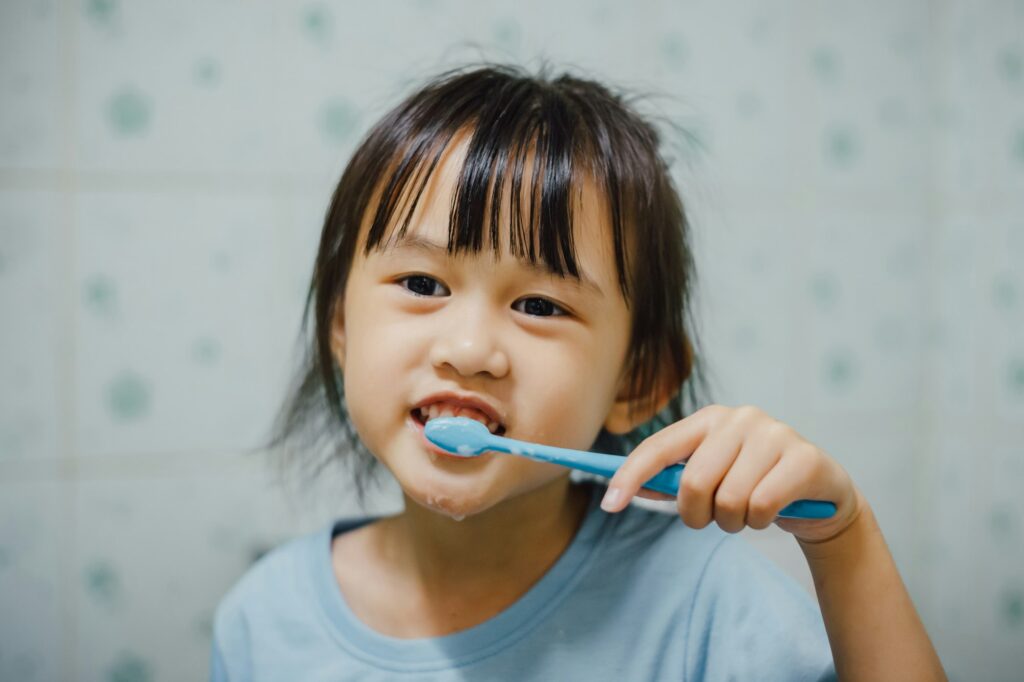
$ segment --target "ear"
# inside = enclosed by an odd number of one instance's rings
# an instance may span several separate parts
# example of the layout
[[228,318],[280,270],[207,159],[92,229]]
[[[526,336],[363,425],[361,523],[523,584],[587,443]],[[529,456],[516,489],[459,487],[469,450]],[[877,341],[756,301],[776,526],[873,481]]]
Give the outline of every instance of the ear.
[[604,425],[605,430],[612,434],[619,435],[625,434],[651,419],[667,405],[673,394],[670,390],[666,389],[663,382],[659,382],[654,388],[657,398],[643,407],[643,398],[630,394],[627,376],[622,380],[622,386],[606,418]]
[[[619,392],[605,420],[604,427],[609,433],[620,435],[625,434],[651,419],[667,405],[680,387],[670,385],[670,382],[658,381],[652,389],[653,399],[644,406],[644,396],[638,396],[631,393],[630,378],[624,371],[620,384]],[[688,338],[684,338],[683,342],[685,377],[687,379],[692,371],[694,358],[693,349]],[[664,377],[671,373],[667,366],[658,376]]]
[[344,371],[345,349],[345,339],[343,303],[339,301],[335,308],[332,318],[330,333],[330,342],[332,353],[339,367]]

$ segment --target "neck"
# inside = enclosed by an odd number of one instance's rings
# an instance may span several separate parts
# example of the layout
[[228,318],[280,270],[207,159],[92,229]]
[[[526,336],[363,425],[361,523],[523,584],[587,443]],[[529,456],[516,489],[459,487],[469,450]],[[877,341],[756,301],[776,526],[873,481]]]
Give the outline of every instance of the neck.
[[589,495],[585,486],[571,485],[567,475],[540,488],[507,500],[485,511],[459,521],[423,507],[406,496],[404,512],[379,522],[378,547],[389,563],[416,584],[435,595],[458,594],[466,595],[477,590],[493,591],[498,584],[519,595],[542,576],[565,550],[581,525],[587,506]]

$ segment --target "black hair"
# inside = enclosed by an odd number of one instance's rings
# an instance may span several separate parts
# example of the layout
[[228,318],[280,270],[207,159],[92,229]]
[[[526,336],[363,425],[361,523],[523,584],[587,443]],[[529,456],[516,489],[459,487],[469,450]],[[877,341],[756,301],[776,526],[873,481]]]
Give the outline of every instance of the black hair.
[[[364,502],[365,482],[381,463],[363,446],[348,416],[341,372],[331,351],[331,325],[340,304],[364,222],[373,211],[364,251],[380,248],[389,226],[399,220],[398,236],[405,231],[426,184],[453,137],[465,131],[471,135],[450,210],[449,252],[480,252],[488,234],[492,249],[500,250],[498,233],[504,188],[510,183],[510,252],[566,277],[579,277],[573,242],[572,200],[586,176],[594,181],[607,200],[619,286],[632,315],[631,341],[625,364],[636,411],[653,409],[660,397],[671,396],[654,418],[621,438],[602,430],[592,449],[624,455],[644,437],[694,411],[708,390],[698,357],[692,304],[696,275],[689,239],[689,223],[663,154],[659,132],[620,95],[596,81],[570,75],[548,76],[545,66],[534,76],[514,66],[488,64],[457,68],[432,78],[389,112],[366,134],[343,171],[327,211],[302,318],[305,348],[296,376],[275,423],[268,448],[287,446],[280,461],[288,470],[295,464],[313,478],[332,460],[352,458],[359,504]],[[527,157],[533,157],[531,177],[524,177]],[[307,336],[311,310],[314,324],[312,337]]]

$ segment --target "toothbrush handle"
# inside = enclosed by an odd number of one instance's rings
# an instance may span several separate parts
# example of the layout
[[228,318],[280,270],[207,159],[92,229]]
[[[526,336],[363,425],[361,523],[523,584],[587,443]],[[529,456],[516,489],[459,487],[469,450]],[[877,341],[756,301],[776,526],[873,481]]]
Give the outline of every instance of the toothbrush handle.
[[[492,436],[489,442],[489,449],[525,456],[541,461],[546,461],[606,477],[612,477],[625,460],[622,456],[573,450],[513,440],[498,436]],[[829,518],[836,513],[836,505],[830,501],[806,500],[796,500],[779,511],[778,516],[784,518],[801,518],[814,519]],[[647,481],[642,487],[673,496],[678,496],[679,481],[686,464],[679,463],[667,467]]]
[[[829,518],[835,514],[836,508],[834,503],[828,501],[810,500],[805,499],[795,501],[780,510],[778,516],[784,518],[799,518],[816,519]],[[675,464],[666,468],[646,482],[642,487],[673,496],[678,495],[679,483],[685,464]]]
[[642,487],[665,494],[673,496],[677,496],[680,483],[681,475],[686,465],[680,464],[675,464],[664,469],[646,482]]

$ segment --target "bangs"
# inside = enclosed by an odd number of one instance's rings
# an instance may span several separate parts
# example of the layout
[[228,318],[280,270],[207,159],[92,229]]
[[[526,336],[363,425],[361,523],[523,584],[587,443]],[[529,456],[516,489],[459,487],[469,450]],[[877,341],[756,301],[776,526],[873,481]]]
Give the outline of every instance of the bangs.
[[[611,154],[610,134],[588,108],[588,103],[573,99],[570,82],[547,88],[536,81],[495,71],[494,78],[461,78],[457,74],[441,80],[392,113],[369,136],[378,140],[366,146],[376,148],[378,175],[363,180],[381,191],[364,250],[386,249],[388,226],[397,223],[394,238],[404,237],[427,184],[456,137],[469,133],[466,153],[456,181],[449,214],[448,252],[479,252],[489,243],[496,257],[501,252],[500,225],[507,210],[509,251],[517,258],[541,265],[555,275],[581,279],[574,246],[573,205],[582,195],[584,182],[591,178],[607,200],[619,285],[628,303],[630,290],[621,206],[637,199],[622,180],[630,177],[629,169],[616,169],[624,161]],[[360,192],[368,200],[370,191]]]

